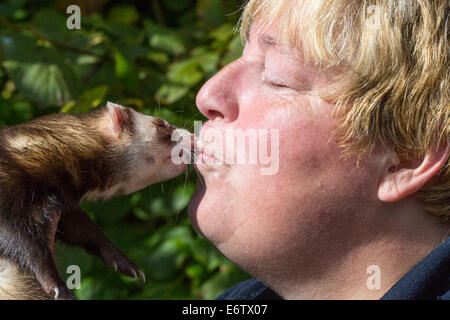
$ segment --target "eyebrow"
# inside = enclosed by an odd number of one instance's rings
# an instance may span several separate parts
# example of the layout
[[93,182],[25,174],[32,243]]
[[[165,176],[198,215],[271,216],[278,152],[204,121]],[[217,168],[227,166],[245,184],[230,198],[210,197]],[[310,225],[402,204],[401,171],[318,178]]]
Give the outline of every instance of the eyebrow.
[[[265,34],[264,34],[258,39],[257,39],[259,44],[264,47],[275,47],[277,42],[275,38],[272,36]],[[251,43],[250,39],[252,38],[248,36],[247,41],[249,43]]]
[[[276,44],[277,42],[275,37],[271,35],[267,34],[262,34],[262,35],[258,40],[258,42],[262,45],[267,47],[271,47],[276,46]],[[248,43],[251,43],[251,36],[255,31],[250,28],[247,35],[246,39]]]

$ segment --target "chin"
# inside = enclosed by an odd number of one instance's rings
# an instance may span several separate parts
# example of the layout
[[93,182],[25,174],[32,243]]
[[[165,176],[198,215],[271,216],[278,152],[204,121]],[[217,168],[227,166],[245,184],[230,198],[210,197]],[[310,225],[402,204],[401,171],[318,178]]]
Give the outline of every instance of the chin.
[[204,236],[199,227],[198,219],[197,213],[201,202],[205,194],[206,190],[204,186],[204,182],[200,176],[199,177],[197,183],[196,188],[193,195],[190,200],[188,207],[188,211],[189,217],[194,228],[203,236]]
[[174,178],[180,175],[184,172],[185,172],[187,168],[187,164],[183,163],[178,164],[174,163],[170,158],[164,163],[163,169],[159,172],[155,173],[160,176],[159,181],[163,181]]
[[229,237],[232,233],[233,219],[232,215],[228,211],[229,202],[226,201],[227,197],[220,189],[207,187],[199,181],[189,204],[189,217],[194,228],[204,237],[209,240],[212,244],[216,246],[222,243],[227,242]]
[[187,165],[183,163],[179,164],[177,164],[173,165],[172,177],[175,177],[183,173],[187,169]]

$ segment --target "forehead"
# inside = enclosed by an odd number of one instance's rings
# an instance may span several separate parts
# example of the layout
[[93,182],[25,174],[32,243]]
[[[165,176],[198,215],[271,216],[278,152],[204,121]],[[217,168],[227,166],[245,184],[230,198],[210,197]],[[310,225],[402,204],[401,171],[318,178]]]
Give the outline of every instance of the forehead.
[[274,22],[263,24],[258,21],[251,24],[249,30],[248,35],[246,38],[246,45],[254,46],[258,47],[264,51],[270,50],[275,51],[281,55],[294,61],[304,63],[303,55],[301,49],[301,45],[295,46],[287,45],[279,41],[279,37],[278,28],[276,22]]
[[273,23],[269,24],[263,24],[257,21],[257,22],[252,23],[249,29],[247,40],[248,43],[252,43],[257,42],[260,44],[271,46],[277,46],[277,36],[276,38],[277,31]]

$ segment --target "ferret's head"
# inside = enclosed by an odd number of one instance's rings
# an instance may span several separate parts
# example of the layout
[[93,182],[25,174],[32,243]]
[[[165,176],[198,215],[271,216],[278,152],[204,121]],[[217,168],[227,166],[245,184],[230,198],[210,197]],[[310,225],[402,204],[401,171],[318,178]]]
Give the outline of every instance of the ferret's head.
[[186,153],[184,157],[185,161],[181,161],[183,152],[190,154],[193,135],[186,130],[178,129],[164,120],[140,113],[130,108],[108,102],[105,108],[101,109],[96,122],[96,129],[105,139],[108,145],[107,149],[111,155],[110,160],[113,166],[114,176],[107,189],[90,191],[84,198],[90,199],[107,198],[114,196],[128,194],[146,187],[151,184],[172,178],[184,172],[186,168]]

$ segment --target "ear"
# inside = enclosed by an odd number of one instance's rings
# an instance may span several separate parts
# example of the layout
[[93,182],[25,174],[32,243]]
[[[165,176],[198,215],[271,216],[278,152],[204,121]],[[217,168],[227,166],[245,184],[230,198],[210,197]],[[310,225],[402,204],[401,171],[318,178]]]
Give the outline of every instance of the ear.
[[384,173],[379,185],[378,192],[378,197],[381,201],[388,202],[394,202],[404,198],[418,191],[438,173],[442,169],[450,155],[450,139],[442,144],[437,149],[432,148],[426,152],[423,159],[412,161],[400,167],[391,164],[387,165]]
[[119,139],[123,131],[125,126],[129,121],[129,114],[126,107],[111,102],[107,102],[106,108],[108,113],[110,116],[110,127],[112,134],[113,138]]

